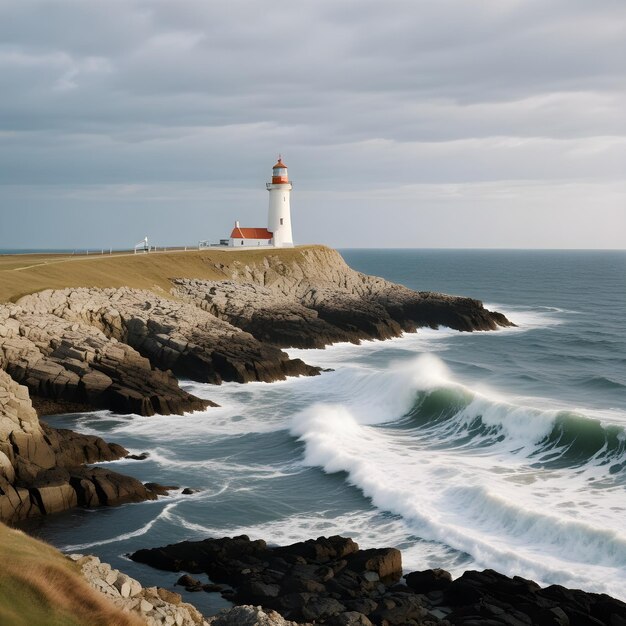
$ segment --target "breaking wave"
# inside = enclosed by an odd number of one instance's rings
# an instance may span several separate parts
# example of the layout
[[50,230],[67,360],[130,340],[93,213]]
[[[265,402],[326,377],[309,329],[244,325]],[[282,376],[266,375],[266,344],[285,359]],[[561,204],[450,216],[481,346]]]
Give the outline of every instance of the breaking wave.
[[[471,388],[455,381],[440,358],[427,354],[404,366],[373,373],[352,369],[340,382],[345,385],[350,377],[351,400],[339,403],[316,403],[292,418],[291,434],[305,444],[305,462],[329,473],[341,472],[379,509],[401,516],[421,538],[437,541],[471,555],[478,564],[546,581],[580,585],[582,579],[588,589],[607,590],[607,577],[622,576],[626,567],[626,536],[621,521],[625,507],[607,506],[606,489],[622,493],[626,478],[626,434],[623,428],[575,411],[544,409],[525,405],[486,389]],[[603,495],[595,500],[594,485]]]

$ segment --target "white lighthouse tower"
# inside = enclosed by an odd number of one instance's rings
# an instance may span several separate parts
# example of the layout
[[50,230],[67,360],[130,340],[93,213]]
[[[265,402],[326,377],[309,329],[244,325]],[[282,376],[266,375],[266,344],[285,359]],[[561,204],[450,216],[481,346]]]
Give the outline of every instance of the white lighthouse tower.
[[272,179],[271,183],[267,183],[266,187],[269,192],[268,231],[273,234],[273,245],[276,247],[293,247],[293,241],[290,211],[290,193],[292,189],[292,185],[289,180],[287,166],[283,163],[279,154],[278,162],[273,166]]

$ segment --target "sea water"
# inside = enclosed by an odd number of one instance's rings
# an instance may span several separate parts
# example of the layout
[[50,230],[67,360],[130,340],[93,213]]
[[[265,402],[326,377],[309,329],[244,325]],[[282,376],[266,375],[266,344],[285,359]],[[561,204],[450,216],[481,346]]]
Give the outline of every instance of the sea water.
[[[327,534],[351,536],[363,547],[396,546],[402,550],[405,571],[442,566],[456,575],[467,569],[493,568],[504,573],[626,598],[626,252],[343,250],[344,259],[355,269],[419,289],[478,297],[489,308],[504,312],[518,327],[491,332],[461,333],[447,329],[424,329],[391,341],[336,345],[323,350],[288,350],[292,356],[332,370],[312,378],[294,378],[278,383],[225,384],[219,387],[182,380],[184,388],[221,406],[185,416],[123,416],[102,412],[49,418],[49,423],[103,436],[136,452],[149,451],[148,461],[122,460],[105,465],[141,479],[200,490],[192,495],[175,494],[152,502],[95,510],[77,510],[38,521],[34,531],[63,550],[96,554],[146,583],[171,586],[177,576],[127,561],[126,554],[140,548],[244,533],[279,545]],[[209,613],[225,603],[217,594],[196,594],[188,598]]]

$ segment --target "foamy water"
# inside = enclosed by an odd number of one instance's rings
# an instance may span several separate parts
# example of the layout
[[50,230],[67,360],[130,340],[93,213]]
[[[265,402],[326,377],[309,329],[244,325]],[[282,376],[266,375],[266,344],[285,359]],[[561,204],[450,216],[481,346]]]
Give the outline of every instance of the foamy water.
[[[147,461],[120,460],[110,465],[141,479],[197,488],[201,491],[94,513],[76,512],[47,520],[39,532],[62,548],[95,552],[151,584],[163,584],[165,575],[123,560],[128,551],[183,540],[244,533],[281,544],[321,535],[342,534],[354,537],[363,547],[394,545],[401,548],[406,570],[442,566],[457,575],[465,569],[490,567],[508,574],[625,597],[623,587],[626,576],[626,331],[619,286],[624,273],[608,271],[615,265],[626,268],[626,255],[547,257],[504,253],[498,257],[468,253],[456,267],[457,252],[432,258],[390,252],[387,260],[364,252],[350,260],[372,274],[376,263],[388,271],[387,277],[418,287],[461,293],[460,283],[489,299],[488,307],[502,311],[519,327],[496,332],[460,333],[449,329],[425,330],[390,341],[335,345],[324,350],[289,350],[291,356],[334,370],[313,378],[291,379],[280,383],[212,386],[183,381],[186,389],[222,406],[185,416],[116,416],[104,412],[56,418],[50,422],[105,436],[136,452],[149,451]],[[217,600],[205,598],[212,610]]]
[[[565,428],[576,429],[576,420],[590,422],[584,415],[574,416],[513,404],[499,395],[490,397],[453,382],[442,361],[433,355],[424,355],[404,366],[404,385],[399,385],[400,367],[378,375],[379,388],[375,390],[370,380],[367,386],[369,394],[349,404],[316,403],[292,419],[291,433],[305,443],[305,462],[329,472],[347,472],[347,480],[361,490],[380,509],[401,516],[415,534],[471,555],[477,568],[490,567],[542,581],[620,593],[626,564],[626,530],[622,521],[626,513],[621,472],[605,472],[624,459],[624,430],[616,434],[617,446],[611,447],[610,433],[605,434],[606,443],[573,466],[566,459],[559,470],[548,470],[569,453],[573,444],[559,444],[564,418]],[[420,409],[438,394],[438,415],[430,411],[426,422]],[[604,480],[602,490],[589,489],[590,481]],[[410,423],[415,416],[420,425]]]

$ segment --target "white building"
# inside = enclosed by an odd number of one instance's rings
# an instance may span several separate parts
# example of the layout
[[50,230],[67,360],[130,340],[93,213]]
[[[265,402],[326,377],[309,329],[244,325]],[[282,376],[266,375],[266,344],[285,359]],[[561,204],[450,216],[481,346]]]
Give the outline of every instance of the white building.
[[268,222],[267,228],[257,228],[241,227],[237,221],[229,239],[229,246],[234,247],[248,246],[253,247],[263,246],[284,247],[293,247],[293,241],[290,211],[290,193],[293,187],[289,180],[287,167],[279,155],[278,162],[273,166],[272,178],[271,182],[266,184],[269,195]]
[[229,246],[235,246],[239,247],[244,246],[272,246],[272,232],[269,232],[266,228],[246,227],[240,227],[239,221],[236,221],[229,240]]

